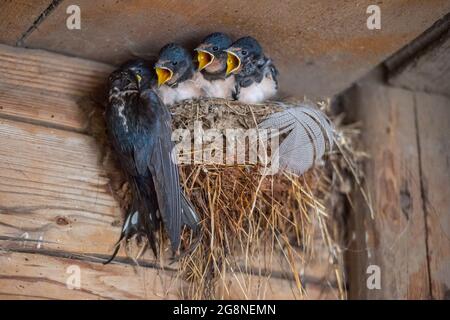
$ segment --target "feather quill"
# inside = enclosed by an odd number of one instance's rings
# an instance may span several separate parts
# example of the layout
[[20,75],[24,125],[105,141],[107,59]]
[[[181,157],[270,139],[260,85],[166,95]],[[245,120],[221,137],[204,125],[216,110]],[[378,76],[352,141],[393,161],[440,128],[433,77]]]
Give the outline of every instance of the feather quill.
[[278,131],[277,135],[284,137],[281,143],[277,149],[272,151],[272,163],[274,163],[274,158],[278,160],[279,169],[300,175],[315,165],[327,151],[331,151],[334,139],[335,131],[330,121],[324,113],[314,107],[304,104],[292,106],[280,103],[285,109],[269,116],[259,124],[259,128],[268,130],[269,129]]

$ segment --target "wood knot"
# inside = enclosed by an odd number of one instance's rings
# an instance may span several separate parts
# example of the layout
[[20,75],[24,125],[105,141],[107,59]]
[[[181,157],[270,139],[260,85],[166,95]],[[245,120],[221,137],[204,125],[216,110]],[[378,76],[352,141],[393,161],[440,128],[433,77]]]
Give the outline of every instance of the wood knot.
[[410,192],[408,189],[404,189],[400,191],[400,203],[401,209],[407,220],[409,220],[411,211],[412,209],[412,201],[411,197]]
[[68,219],[67,218],[62,216],[58,216],[57,218],[56,216],[56,223],[59,225],[68,225],[69,223]]
[[110,224],[115,227],[119,227],[121,224],[121,220],[115,220]]

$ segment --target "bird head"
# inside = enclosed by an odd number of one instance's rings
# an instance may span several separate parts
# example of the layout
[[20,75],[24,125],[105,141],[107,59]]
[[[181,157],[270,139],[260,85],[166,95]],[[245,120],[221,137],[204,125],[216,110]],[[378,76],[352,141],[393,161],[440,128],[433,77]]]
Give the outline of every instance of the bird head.
[[129,69],[120,68],[110,74],[108,82],[109,82],[110,93],[116,92],[129,91],[139,91],[139,82],[134,73]]
[[182,47],[174,43],[170,43],[162,48],[159,53],[159,58],[155,66],[155,70],[157,75],[158,85],[159,86],[166,84],[170,86],[191,78],[194,70],[193,65],[192,58],[188,52]]
[[154,72],[151,67],[151,63],[147,61],[140,59],[135,59],[137,60],[132,60],[125,63],[119,69],[129,70],[134,76],[137,81],[140,90],[144,90],[150,88],[156,81],[156,76]]
[[212,74],[224,72],[226,71],[227,63],[227,54],[224,50],[228,48],[232,44],[232,40],[226,35],[219,32],[209,34],[195,50],[197,54],[198,67],[199,71],[204,70],[208,73],[212,73]]
[[241,38],[236,41],[228,48],[224,51],[227,53],[227,64],[226,75],[233,73],[237,74],[244,68],[249,64],[256,62],[263,57],[263,51],[259,43],[253,38],[248,36]]

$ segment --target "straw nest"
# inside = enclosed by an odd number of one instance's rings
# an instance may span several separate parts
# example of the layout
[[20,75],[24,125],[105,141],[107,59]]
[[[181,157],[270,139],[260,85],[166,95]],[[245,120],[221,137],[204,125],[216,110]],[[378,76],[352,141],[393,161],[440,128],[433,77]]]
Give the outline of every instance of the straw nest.
[[[276,175],[261,175],[261,164],[237,164],[233,165],[206,163],[180,164],[180,178],[186,194],[194,205],[202,220],[202,237],[194,240],[189,232],[184,232],[182,247],[188,249],[195,240],[200,242],[170,266],[176,270],[176,277],[184,279],[181,293],[184,298],[195,299],[233,298],[265,298],[268,284],[272,277],[289,279],[293,297],[298,298],[308,297],[305,285],[309,263],[325,251],[326,259],[319,261],[327,271],[322,280],[324,285],[335,286],[336,298],[346,298],[343,258],[344,235],[343,226],[344,213],[353,190],[360,187],[359,163],[365,154],[354,150],[353,145],[358,132],[355,126],[342,124],[343,114],[333,114],[328,101],[316,102],[306,102],[320,109],[333,121],[337,134],[333,151],[325,156],[323,160],[301,176],[281,172]],[[192,130],[195,121],[202,121],[203,129],[254,128],[268,115],[281,109],[278,104],[269,102],[261,105],[250,105],[232,101],[208,100],[185,101],[171,108],[174,129],[184,128]],[[126,183],[121,179],[119,171],[110,169],[112,191],[121,203],[122,208],[126,209],[130,198]],[[91,124],[91,133],[97,136],[103,145],[108,145],[103,134],[97,134],[100,130]],[[168,252],[168,242],[161,235],[161,252]],[[156,261],[161,265],[169,265],[163,254]],[[135,259],[143,249],[128,253]]]

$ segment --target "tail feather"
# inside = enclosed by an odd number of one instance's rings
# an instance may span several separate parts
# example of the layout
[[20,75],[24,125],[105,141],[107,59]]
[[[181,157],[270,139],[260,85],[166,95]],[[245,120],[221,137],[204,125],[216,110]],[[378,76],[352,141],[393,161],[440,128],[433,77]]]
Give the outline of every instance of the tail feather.
[[119,239],[116,243],[114,251],[110,258],[105,262],[103,263],[104,265],[108,264],[113,261],[115,257],[116,257],[121,246],[121,243],[123,239],[127,240],[131,238],[133,236],[138,233],[139,228],[138,223],[138,218],[139,214],[136,210],[132,213],[128,214],[124,222]]
[[[150,213],[147,215],[143,214],[142,211],[132,210],[125,219],[119,239],[116,243],[114,251],[110,258],[104,263],[106,265],[113,261],[117,255],[123,240],[127,241],[135,235],[143,235],[147,237],[150,246],[155,256],[157,256],[157,250],[155,234],[155,228],[153,224],[158,222],[152,220],[154,216]],[[182,224],[188,226],[196,234],[200,229],[200,220],[193,206],[182,192],[182,216],[181,214]]]
[[193,206],[183,193],[181,193],[182,195],[181,200],[182,198],[182,216],[181,214],[182,220],[182,225],[185,225],[189,227],[195,233],[199,232],[200,226],[200,220],[196,212],[195,211]]

